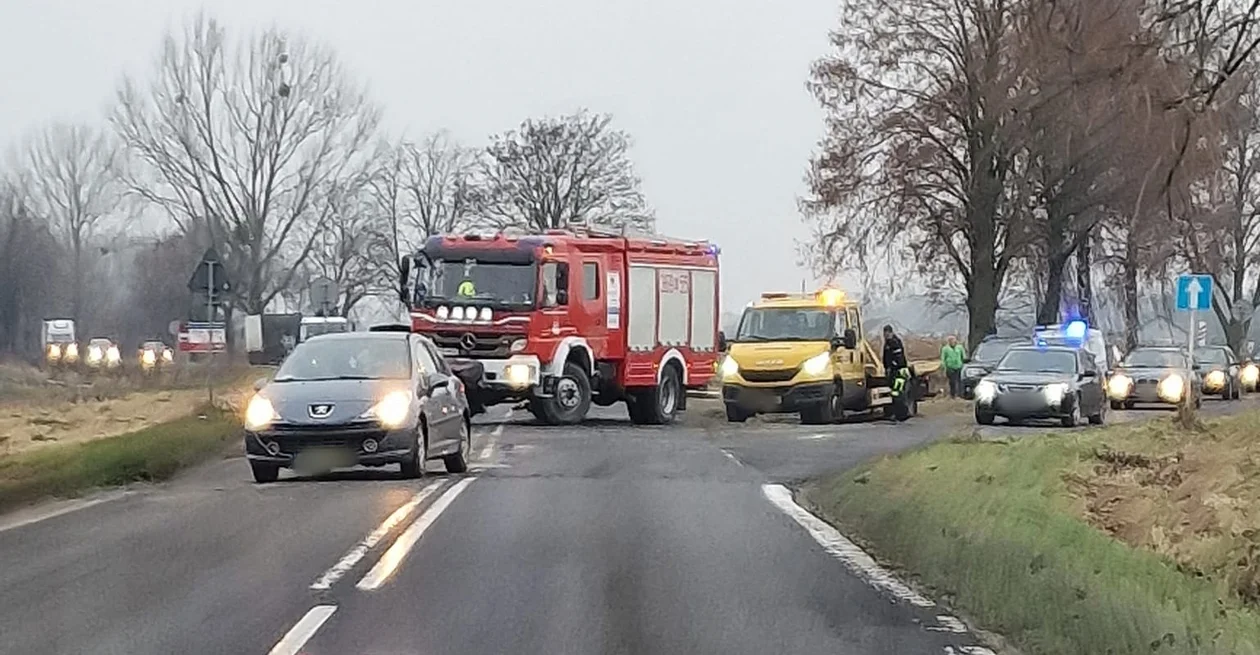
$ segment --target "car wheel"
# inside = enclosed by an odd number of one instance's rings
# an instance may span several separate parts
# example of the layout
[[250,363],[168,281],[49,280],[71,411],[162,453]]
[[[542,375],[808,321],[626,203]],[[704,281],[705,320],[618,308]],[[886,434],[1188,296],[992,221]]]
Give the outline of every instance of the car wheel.
[[250,466],[255,482],[260,484],[271,483],[277,481],[280,467],[278,465],[261,462],[250,461]]
[[1100,403],[1099,409],[1097,413],[1088,417],[1089,423],[1092,425],[1101,425],[1105,423],[1107,405]]
[[583,368],[574,362],[567,362],[564,366],[562,375],[557,382],[553,397],[546,400],[546,408],[544,412],[552,424],[571,425],[580,423],[586,416],[592,403],[592,391],[589,376]]
[[1077,395],[1072,409],[1069,415],[1062,418],[1062,423],[1063,427],[1076,427],[1081,423],[1080,396]]
[[427,458],[427,428],[423,428],[416,430],[415,442],[409,454],[409,459],[400,464],[400,471],[405,478],[418,478],[424,475],[425,471],[425,465]]
[[841,396],[834,387],[827,397],[816,405],[803,409],[800,413],[801,423],[812,425],[831,424],[843,417],[843,408],[841,404]]
[[467,417],[461,417],[460,425],[460,429],[459,449],[455,454],[443,456],[443,462],[448,473],[465,473],[468,469],[468,458],[471,451],[471,433],[469,421]]
[[1122,401],[1110,400],[1109,403],[1111,410],[1122,410],[1125,406]]
[[995,421],[995,416],[992,412],[987,412],[977,408],[974,413],[977,423],[983,425],[993,425]]
[[742,423],[746,422],[751,415],[750,413],[746,412],[736,404],[732,403],[727,403],[725,406],[725,411],[728,422]]

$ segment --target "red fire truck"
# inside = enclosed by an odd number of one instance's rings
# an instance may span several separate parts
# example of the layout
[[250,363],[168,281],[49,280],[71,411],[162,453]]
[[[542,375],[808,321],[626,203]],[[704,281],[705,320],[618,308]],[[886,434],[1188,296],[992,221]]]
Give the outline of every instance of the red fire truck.
[[718,352],[718,248],[706,242],[629,236],[584,230],[549,230],[542,234],[518,235],[501,233],[433,236],[420,251],[400,261],[402,297],[411,310],[412,330],[430,336],[464,380],[480,381],[469,389],[470,401],[477,409],[496,404],[526,401],[534,416],[546,424],[573,424],[584,420],[592,403],[603,407],[625,400],[633,423],[668,424],[686,407],[686,388],[703,388],[712,379]]

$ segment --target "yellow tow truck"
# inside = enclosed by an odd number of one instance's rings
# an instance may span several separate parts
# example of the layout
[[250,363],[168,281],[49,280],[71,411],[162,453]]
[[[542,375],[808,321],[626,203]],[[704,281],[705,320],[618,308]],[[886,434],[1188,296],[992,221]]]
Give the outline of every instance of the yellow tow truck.
[[[722,395],[728,421],[742,422],[759,413],[799,413],[803,424],[824,424],[841,420],[850,412],[882,411],[886,417],[893,414],[893,396],[880,356],[863,335],[861,305],[839,289],[829,288],[813,293],[765,293],[744,310],[736,335],[725,344],[726,354],[719,366],[722,383]],[[926,377],[940,366],[939,362],[909,362],[914,390],[909,396],[909,415],[917,413],[917,400],[927,394]]]

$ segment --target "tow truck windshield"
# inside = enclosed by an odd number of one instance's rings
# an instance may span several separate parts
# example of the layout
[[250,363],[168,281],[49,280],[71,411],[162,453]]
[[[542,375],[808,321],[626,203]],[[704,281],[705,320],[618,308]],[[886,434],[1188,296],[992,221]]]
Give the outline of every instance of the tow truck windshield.
[[746,310],[741,320],[735,341],[828,341],[835,335],[835,321],[830,311],[820,309],[800,308],[751,308]]
[[467,304],[506,307],[533,307],[536,299],[537,275],[536,265],[523,263],[487,263],[469,259],[460,261],[438,260],[422,264],[416,289],[416,304],[422,306],[434,306],[440,304]]

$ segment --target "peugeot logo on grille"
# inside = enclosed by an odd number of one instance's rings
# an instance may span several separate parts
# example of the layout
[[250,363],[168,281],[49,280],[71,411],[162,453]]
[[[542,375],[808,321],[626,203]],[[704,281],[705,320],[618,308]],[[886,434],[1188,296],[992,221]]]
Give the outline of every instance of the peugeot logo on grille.
[[472,351],[475,347],[477,343],[477,339],[475,335],[471,333],[466,333],[460,337],[460,341],[459,341],[461,348],[465,351]]
[[332,412],[335,404],[327,403],[323,403],[321,404],[313,404],[309,405],[308,410],[310,417],[315,418],[327,418]]

